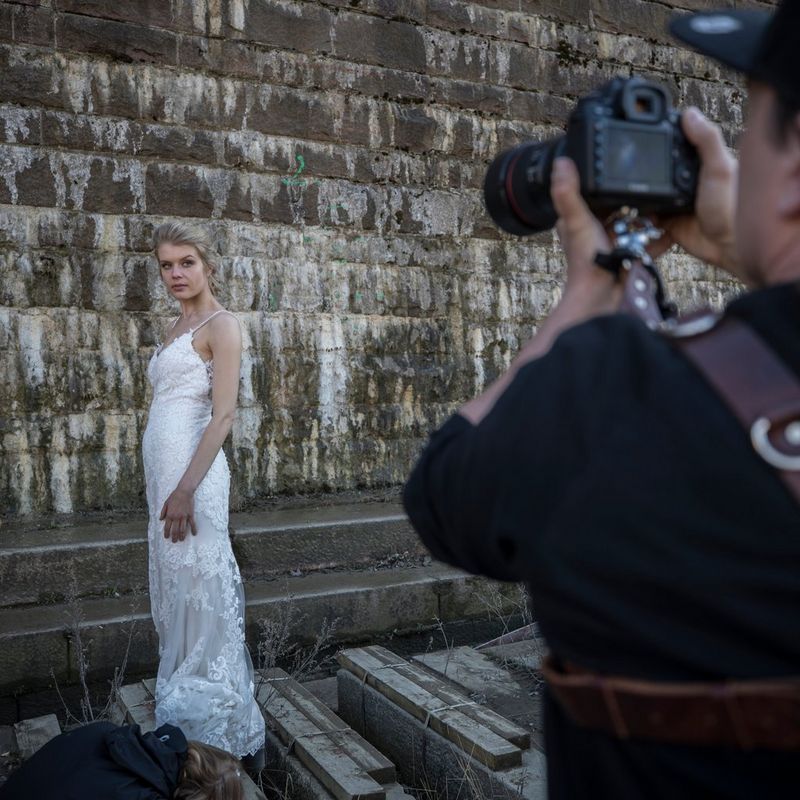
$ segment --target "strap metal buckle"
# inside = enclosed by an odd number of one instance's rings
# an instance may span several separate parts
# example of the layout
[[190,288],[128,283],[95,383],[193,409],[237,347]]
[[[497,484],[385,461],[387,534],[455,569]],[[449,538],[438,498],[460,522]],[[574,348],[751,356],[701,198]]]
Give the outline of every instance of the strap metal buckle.
[[[800,471],[800,456],[791,456],[784,453],[775,448],[769,439],[769,433],[772,427],[772,423],[767,417],[760,417],[753,423],[750,433],[752,445],[756,451],[766,462],[780,470],[796,472]],[[785,436],[789,444],[796,446],[800,445],[800,420],[791,423],[786,427]]]

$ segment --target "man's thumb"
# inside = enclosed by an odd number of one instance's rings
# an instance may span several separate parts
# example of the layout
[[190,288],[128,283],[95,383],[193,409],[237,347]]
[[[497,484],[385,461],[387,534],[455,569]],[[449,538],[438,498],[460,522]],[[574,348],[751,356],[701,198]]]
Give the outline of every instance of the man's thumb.
[[580,193],[580,182],[577,169],[572,159],[561,157],[554,160],[551,176],[551,196],[556,212],[566,226],[570,228],[584,224],[586,219],[591,214]]
[[682,126],[687,138],[698,150],[701,160],[705,166],[713,171],[717,171],[731,167],[732,160],[725,144],[721,129],[709,120],[695,107],[689,107],[682,116]]

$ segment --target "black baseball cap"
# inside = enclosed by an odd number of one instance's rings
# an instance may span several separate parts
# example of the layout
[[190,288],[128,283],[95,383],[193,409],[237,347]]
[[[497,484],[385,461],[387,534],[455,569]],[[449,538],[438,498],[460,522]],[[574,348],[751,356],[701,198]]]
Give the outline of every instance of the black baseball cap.
[[720,10],[682,15],[672,19],[670,29],[675,37],[699,51],[752,78],[771,86],[789,100],[800,103],[800,0],[784,0],[774,13],[746,10]]

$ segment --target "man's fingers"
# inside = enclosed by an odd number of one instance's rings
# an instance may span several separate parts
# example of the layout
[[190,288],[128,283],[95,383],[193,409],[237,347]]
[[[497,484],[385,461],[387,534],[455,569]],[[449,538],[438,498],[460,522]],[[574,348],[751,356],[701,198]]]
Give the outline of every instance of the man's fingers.
[[159,520],[164,520],[166,516],[167,504],[166,502],[165,502],[160,513]]
[[687,138],[698,150],[703,167],[714,173],[731,174],[735,166],[735,161],[724,141],[720,127],[711,122],[695,107],[689,107],[682,116],[682,127]]
[[197,530],[195,520],[192,514],[189,517],[189,522],[191,529],[192,535],[197,535]]

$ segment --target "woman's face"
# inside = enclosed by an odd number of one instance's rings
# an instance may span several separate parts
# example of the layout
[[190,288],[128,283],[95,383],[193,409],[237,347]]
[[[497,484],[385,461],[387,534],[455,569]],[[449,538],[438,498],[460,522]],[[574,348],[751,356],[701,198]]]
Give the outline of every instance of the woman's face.
[[178,300],[188,300],[197,296],[208,289],[208,271],[194,246],[190,245],[164,243],[159,246],[157,252],[161,278],[169,292]]

